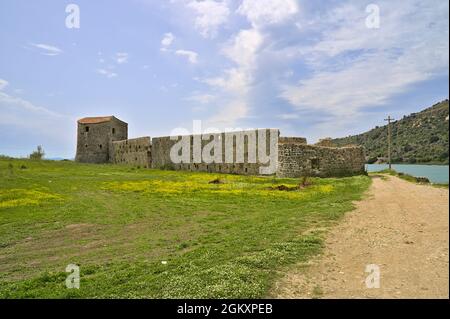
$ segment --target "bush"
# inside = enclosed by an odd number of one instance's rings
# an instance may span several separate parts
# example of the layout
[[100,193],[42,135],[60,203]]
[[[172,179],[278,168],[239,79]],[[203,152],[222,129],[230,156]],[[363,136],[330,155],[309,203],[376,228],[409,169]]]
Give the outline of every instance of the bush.
[[429,143],[434,143],[438,141],[439,141],[439,137],[435,135],[433,135],[431,136],[429,141],[431,142]]
[[33,151],[34,152],[30,154],[29,157],[32,160],[40,160],[44,158],[45,153],[41,145],[37,146],[37,150]]

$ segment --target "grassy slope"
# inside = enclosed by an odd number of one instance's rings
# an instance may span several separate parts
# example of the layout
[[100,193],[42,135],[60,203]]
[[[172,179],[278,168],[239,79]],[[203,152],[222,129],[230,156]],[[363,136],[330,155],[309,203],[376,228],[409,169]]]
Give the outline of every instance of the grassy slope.
[[[337,179],[315,179],[313,187],[293,192],[272,191],[267,188],[276,184],[295,185],[298,180],[151,170],[137,170],[122,166],[100,165],[85,165],[68,162],[32,162],[24,160],[0,160],[0,297],[13,298],[51,297],[56,298],[81,297],[169,298],[178,297],[252,298],[265,296],[275,278],[275,270],[302,261],[319,252],[322,246],[323,229],[353,208],[352,201],[360,199],[371,180],[365,176]],[[79,265],[81,272],[81,289],[65,289],[65,268],[70,263]],[[221,177],[226,184],[208,184],[214,177]]]
[[[418,113],[414,113],[397,121],[392,124],[392,134],[393,148],[392,157],[394,162],[399,163],[434,163],[449,164],[448,144],[449,140],[449,121],[445,119],[449,116],[449,105],[448,100],[436,104]],[[387,125],[375,128],[363,134],[336,139],[332,142],[340,146],[350,144],[354,144],[363,145],[371,161],[375,161],[377,157],[387,157]]]

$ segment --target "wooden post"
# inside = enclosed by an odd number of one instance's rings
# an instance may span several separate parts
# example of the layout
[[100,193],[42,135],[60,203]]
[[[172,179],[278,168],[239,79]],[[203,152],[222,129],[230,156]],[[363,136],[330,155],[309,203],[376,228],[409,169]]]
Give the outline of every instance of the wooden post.
[[392,140],[391,131],[391,121],[395,120],[389,116],[391,115],[389,115],[387,119],[384,120],[388,122],[388,158],[389,170],[393,169],[392,168],[391,153],[391,138]]

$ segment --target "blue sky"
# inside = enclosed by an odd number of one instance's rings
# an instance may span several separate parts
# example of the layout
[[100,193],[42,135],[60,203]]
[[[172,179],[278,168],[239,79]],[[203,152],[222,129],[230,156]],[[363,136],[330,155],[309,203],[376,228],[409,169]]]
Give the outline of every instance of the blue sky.
[[[114,115],[129,123],[129,137],[167,135],[178,126],[192,129],[192,120],[202,120],[203,128],[279,128],[284,136],[305,136],[312,142],[323,137],[338,137],[362,132],[382,123],[387,114],[397,117],[420,110],[448,97],[449,74],[448,37],[449,23],[448,2],[439,0],[403,1],[216,0],[134,0],[120,1],[98,0],[56,1],[0,0],[0,154],[26,156],[39,144],[43,145],[48,157],[74,158],[76,139],[76,119],[86,116]],[[80,9],[80,28],[66,28],[66,7],[75,3]],[[371,2],[379,9],[379,24],[377,28],[367,27],[367,19],[374,11],[365,12]]]

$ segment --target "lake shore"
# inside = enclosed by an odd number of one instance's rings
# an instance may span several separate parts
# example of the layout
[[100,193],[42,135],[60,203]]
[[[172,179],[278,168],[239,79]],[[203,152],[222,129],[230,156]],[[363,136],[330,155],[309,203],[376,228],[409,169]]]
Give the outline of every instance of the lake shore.
[[[416,177],[425,177],[429,179],[432,183],[439,184],[449,184],[449,165],[428,165],[406,164],[392,164],[392,169],[397,172],[410,175]],[[373,173],[382,171],[388,169],[388,164],[366,164],[366,171],[369,173]]]

